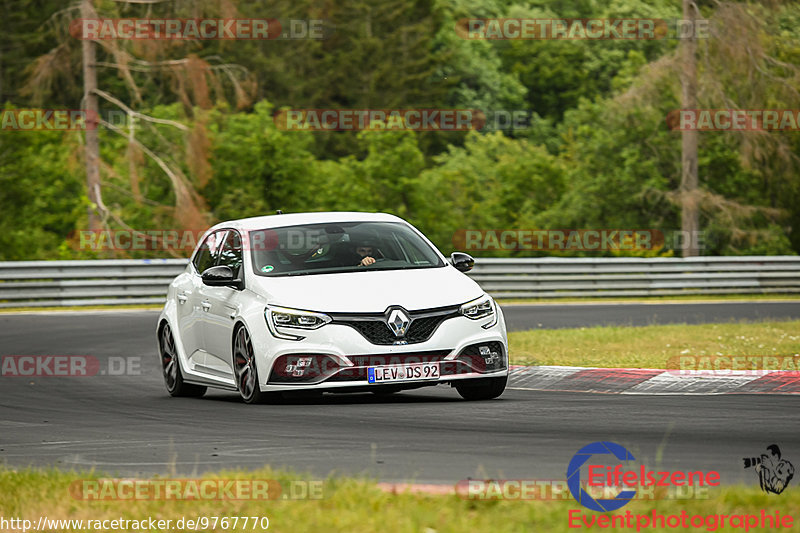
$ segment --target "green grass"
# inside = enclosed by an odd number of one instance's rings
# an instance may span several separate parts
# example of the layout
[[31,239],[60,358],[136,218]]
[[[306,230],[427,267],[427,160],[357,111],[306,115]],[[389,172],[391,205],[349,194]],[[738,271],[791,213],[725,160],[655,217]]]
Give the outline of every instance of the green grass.
[[691,325],[665,325],[638,327],[599,327],[552,330],[537,330],[509,333],[509,349],[511,364],[530,365],[553,365],[612,368],[666,368],[669,361],[684,355],[702,356],[725,355],[796,356],[800,353],[800,320],[763,322]]
[[[24,470],[16,472],[0,469],[0,516],[25,518],[36,522],[40,516],[63,519],[122,519],[141,520],[149,517],[176,520],[182,517],[215,516],[267,516],[270,522],[269,531],[281,532],[434,533],[568,531],[568,511],[579,509],[588,519],[599,514],[584,509],[571,499],[555,501],[476,501],[453,495],[443,496],[383,492],[370,480],[336,477],[324,480],[323,499],[300,501],[154,501],[150,500],[120,501],[115,500],[89,501],[72,498],[69,485],[76,480],[104,477],[97,474],[84,474],[54,470]],[[709,498],[700,500],[633,501],[617,513],[649,514],[653,509],[662,514],[680,514],[683,510],[690,514],[760,514],[761,508],[773,513],[777,510],[800,519],[800,491],[791,485],[783,495],[765,495],[756,487],[755,479],[752,487],[709,487]],[[210,477],[229,479],[275,479],[285,481],[309,478],[266,468],[252,472],[236,471],[221,472]],[[734,531],[726,527],[717,531]],[[642,531],[664,531],[658,528]],[[224,531],[221,527],[209,530]]]

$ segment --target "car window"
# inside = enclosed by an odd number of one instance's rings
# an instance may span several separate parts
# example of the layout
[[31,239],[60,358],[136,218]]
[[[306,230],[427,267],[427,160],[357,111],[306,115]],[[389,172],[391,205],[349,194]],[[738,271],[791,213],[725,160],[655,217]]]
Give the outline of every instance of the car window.
[[[339,223],[311,224],[251,231],[249,237],[252,244],[250,253],[255,273],[263,276],[300,275],[377,270],[391,270],[442,267],[444,263],[434,249],[408,224],[394,222],[349,222]],[[363,257],[372,257],[374,261],[362,266]]]
[[243,261],[243,257],[241,237],[237,231],[232,230],[228,232],[221,250],[217,264],[220,265],[229,266],[233,272],[235,278],[240,278],[240,272]]
[[403,255],[404,259],[414,264],[418,264],[423,263],[427,260],[425,250],[421,249],[419,245],[425,243],[419,239],[413,240],[409,239],[407,235],[393,235],[396,241],[399,249]]
[[226,230],[219,230],[209,235],[201,244],[194,258],[193,263],[197,272],[201,274],[216,263],[221,243],[226,233]]

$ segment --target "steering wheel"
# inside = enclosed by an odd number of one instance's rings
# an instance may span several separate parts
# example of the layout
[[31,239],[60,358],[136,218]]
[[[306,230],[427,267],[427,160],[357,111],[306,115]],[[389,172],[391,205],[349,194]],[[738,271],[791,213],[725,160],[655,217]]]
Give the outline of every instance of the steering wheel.
[[288,252],[284,250],[276,250],[280,253],[291,262],[293,266],[301,266],[321,248],[319,246],[310,250],[297,254],[293,254]]

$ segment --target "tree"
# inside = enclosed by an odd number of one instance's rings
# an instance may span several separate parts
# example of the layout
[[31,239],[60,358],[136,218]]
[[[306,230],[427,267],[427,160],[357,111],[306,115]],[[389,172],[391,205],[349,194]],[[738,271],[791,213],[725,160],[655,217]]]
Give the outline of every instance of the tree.
[[[682,131],[681,174],[680,199],[681,203],[681,228],[685,235],[690,236],[688,244],[683,251],[684,258],[698,255],[698,248],[697,241],[690,237],[696,234],[699,228],[698,200],[697,196],[698,180],[698,132],[694,130]],[[696,36],[693,31],[689,36],[684,38],[681,43],[681,60],[682,64],[681,81],[682,94],[681,103],[683,109],[693,110],[697,108],[696,86],[697,82],[696,63]],[[691,28],[695,28],[695,23],[698,17],[697,7],[693,0],[683,0],[683,19],[691,23]]]
[[[98,207],[102,205],[100,185],[100,161],[98,132],[99,122],[99,111],[97,91],[96,56],[96,46],[93,40],[85,39],[82,42],[82,56],[85,111],[86,111],[85,150],[86,178],[87,193],[90,204],[88,208],[88,230],[93,231],[101,230],[101,221],[98,215]],[[92,19],[97,17],[93,7],[92,0],[81,0],[80,12],[82,19]]]
[[[185,41],[178,47],[171,41],[148,40],[142,43],[120,40],[99,40],[82,36],[80,19],[102,19],[95,10],[92,0],[81,0],[79,9],[67,8],[56,13],[52,21],[60,42],[51,52],[37,59],[31,68],[26,89],[35,101],[42,101],[48,94],[49,80],[62,73],[51,68],[54,53],[70,55],[77,36],[80,43],[84,90],[82,99],[87,115],[85,158],[89,204],[88,211],[88,229],[93,230],[109,226],[110,221],[124,228],[130,228],[121,209],[114,209],[103,200],[101,173],[104,167],[100,157],[100,127],[124,137],[127,142],[125,153],[129,157],[128,171],[132,193],[137,205],[141,204],[138,166],[143,158],[151,160],[170,181],[174,198],[173,225],[195,229],[209,224],[203,201],[186,170],[191,170],[201,187],[207,179],[207,152],[202,117],[190,128],[178,120],[165,120],[135,109],[145,103],[143,96],[146,91],[141,86],[151,87],[160,76],[169,80],[172,99],[182,102],[186,118],[194,118],[195,114],[211,107],[213,97],[224,100],[227,96],[222,81],[229,82],[235,99],[240,106],[247,104],[252,86],[245,69],[210,58],[205,60],[192,53],[177,59],[170,57],[177,50],[185,51],[194,45]],[[104,90],[98,83],[98,67],[115,71],[123,82],[124,88],[115,88],[120,93],[127,93],[130,104],[124,102],[125,96]],[[166,142],[167,137],[158,131],[159,127],[175,128],[186,136],[178,142],[186,147],[186,165],[167,154],[176,152],[175,144]],[[127,125],[123,128],[103,118],[98,103],[99,99],[125,113]],[[141,18],[141,5],[134,1],[126,2],[118,6],[103,6],[112,11],[104,15],[119,15],[122,9]],[[214,14],[206,6],[216,2],[201,2],[190,7],[196,16]],[[155,134],[156,144],[147,145],[140,140],[149,128]],[[188,13],[161,13],[164,18],[177,18]],[[151,8],[159,2],[149,2],[145,8],[149,16],[153,15]],[[102,57],[98,57],[98,48],[102,49]]]

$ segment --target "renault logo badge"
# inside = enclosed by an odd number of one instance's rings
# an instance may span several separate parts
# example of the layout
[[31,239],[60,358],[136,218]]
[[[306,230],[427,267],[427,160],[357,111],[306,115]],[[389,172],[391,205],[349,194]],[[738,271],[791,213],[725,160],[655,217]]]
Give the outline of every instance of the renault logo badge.
[[387,318],[387,325],[396,337],[404,337],[410,324],[411,320],[407,313],[401,309],[392,309]]

